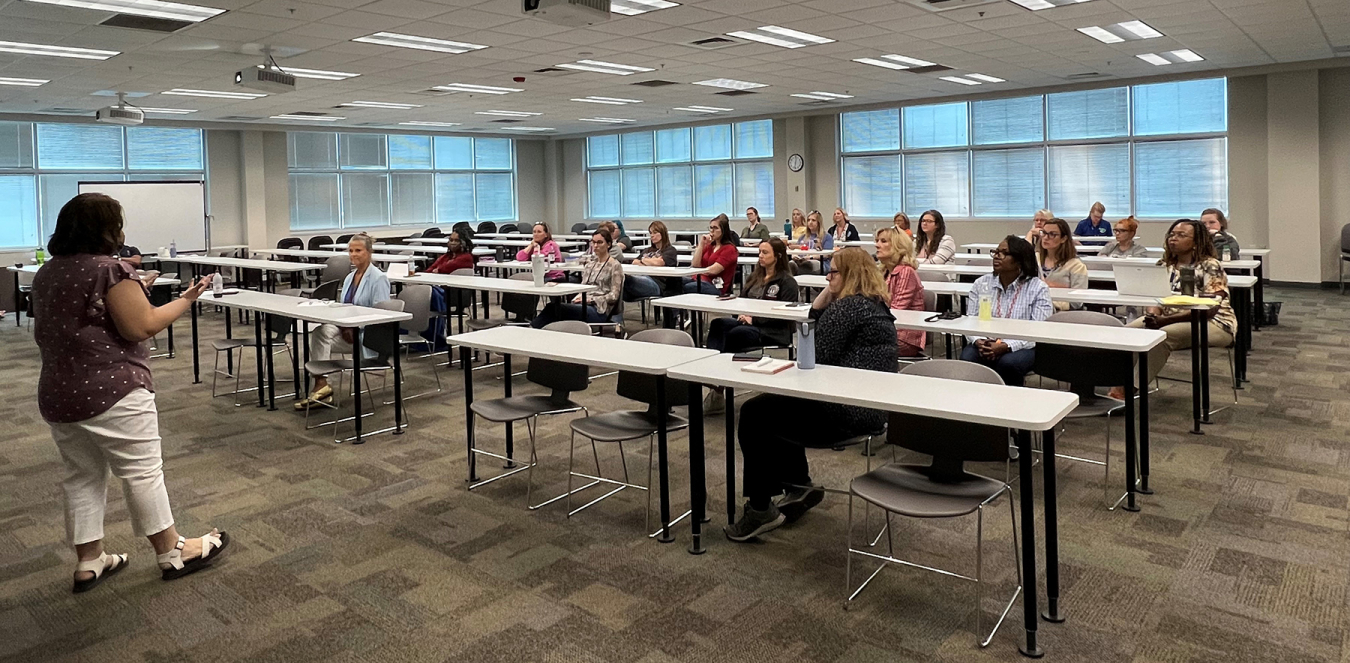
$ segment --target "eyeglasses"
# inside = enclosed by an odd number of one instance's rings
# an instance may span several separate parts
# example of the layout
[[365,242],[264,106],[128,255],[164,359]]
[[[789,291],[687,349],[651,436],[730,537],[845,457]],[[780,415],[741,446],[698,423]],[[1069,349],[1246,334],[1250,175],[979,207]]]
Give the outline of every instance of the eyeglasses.
[[836,269],[830,269],[826,274],[826,278],[831,278],[837,276],[840,272]]
[[1065,236],[1061,233],[1056,231],[1044,231],[1042,234],[1043,237],[1052,238],[1058,238]]
[[999,249],[994,249],[989,252],[990,257],[1005,257],[1010,255],[1010,251],[1003,250]]
[[1124,234],[1130,232],[1129,230],[1122,228],[1116,228],[1114,229],[1113,230],[1113,234]]

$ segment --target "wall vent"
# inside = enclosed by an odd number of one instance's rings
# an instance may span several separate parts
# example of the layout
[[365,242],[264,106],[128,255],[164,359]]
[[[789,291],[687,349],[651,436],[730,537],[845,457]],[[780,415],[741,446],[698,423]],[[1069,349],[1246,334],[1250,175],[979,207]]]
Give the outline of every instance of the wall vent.
[[724,48],[742,43],[746,43],[742,40],[723,36],[717,36],[693,41],[687,45],[704,50],[714,50]]

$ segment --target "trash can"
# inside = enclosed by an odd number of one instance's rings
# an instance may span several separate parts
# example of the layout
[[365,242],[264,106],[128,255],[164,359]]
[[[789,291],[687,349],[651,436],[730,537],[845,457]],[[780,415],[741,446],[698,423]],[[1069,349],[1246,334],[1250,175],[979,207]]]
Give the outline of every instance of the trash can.
[[1282,306],[1282,302],[1272,302],[1268,301],[1264,303],[1264,309],[1261,313],[1261,318],[1259,322],[1260,326],[1274,326],[1278,325],[1278,317]]

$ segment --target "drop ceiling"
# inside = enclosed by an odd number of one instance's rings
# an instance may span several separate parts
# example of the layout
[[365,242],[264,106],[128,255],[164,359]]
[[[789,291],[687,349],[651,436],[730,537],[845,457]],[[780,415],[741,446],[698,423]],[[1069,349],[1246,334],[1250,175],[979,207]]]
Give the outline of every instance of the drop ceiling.
[[[193,0],[227,12],[172,33],[98,25],[114,13],[18,0],[0,0],[0,40],[121,51],[103,62],[0,52],[0,78],[50,79],[39,87],[0,87],[0,113],[89,113],[113,101],[98,91],[128,91],[137,106],[196,110],[189,115],[161,116],[194,123],[254,121],[271,126],[427,128],[398,125],[408,121],[459,123],[443,131],[501,131],[514,125],[554,130],[520,135],[557,135],[738,117],[1060,85],[1094,72],[1101,81],[1323,59],[1350,45],[1350,0],[1090,0],[1033,12],[1008,0],[952,0],[967,6],[933,12],[920,0],[684,0],[678,6],[575,29],[521,15],[518,0]],[[234,71],[261,63],[260,48],[271,48],[280,66],[358,73],[357,77],[337,81],[300,79],[297,91],[250,100],[167,96],[171,88],[231,91]],[[791,49],[746,40],[708,51],[691,43],[769,24],[834,40]],[[471,43],[488,47],[456,55],[351,41],[381,31]],[[1164,34],[1161,38],[1104,44],[1077,30],[1139,20]],[[896,54],[949,66],[951,71],[917,73],[887,69],[853,61]],[[627,76],[566,69],[534,73],[584,59],[653,69]],[[425,94],[430,88],[455,83],[518,88],[511,94]],[[1156,66],[1135,56],[1189,49],[1205,60]],[[726,78],[765,85],[734,96],[717,94],[728,90],[692,83]],[[271,115],[322,112],[346,118],[335,122],[277,121]],[[974,87],[940,79],[972,73],[1006,80]],[[482,112],[497,110],[539,113],[512,125]],[[355,101],[421,105],[410,109],[336,106]],[[637,104],[607,105],[570,101],[587,97],[642,100]],[[818,92],[851,96],[825,103],[791,95]],[[692,106],[732,109],[712,115],[674,109]],[[583,118],[633,119],[629,124],[596,124]],[[652,79],[678,83],[659,87],[631,85]]]

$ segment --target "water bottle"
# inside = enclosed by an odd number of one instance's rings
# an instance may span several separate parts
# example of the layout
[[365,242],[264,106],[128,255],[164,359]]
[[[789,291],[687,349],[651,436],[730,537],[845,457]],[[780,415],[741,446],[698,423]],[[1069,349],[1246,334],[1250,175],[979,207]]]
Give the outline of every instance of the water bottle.
[[814,335],[816,324],[812,321],[803,321],[796,324],[795,340],[797,351],[797,368],[805,370],[813,369],[815,365],[815,358]]
[[222,276],[218,273],[210,275],[213,294],[216,296],[222,296],[224,287]]
[[1195,296],[1195,272],[1193,267],[1187,266],[1180,269],[1180,294],[1186,296]]
[[45,253],[42,247],[38,246],[35,252],[35,260],[36,264],[40,266],[45,263]]
[[166,247],[160,246],[157,250],[156,256],[161,259],[167,258],[168,253]]
[[531,268],[534,286],[539,287],[543,287],[545,283],[545,269],[544,258],[540,253],[536,252],[531,257]]
[[171,241],[169,248],[169,258],[176,258],[177,256],[176,241]]
[[991,293],[980,293],[978,303],[978,319],[981,321],[992,321],[992,316],[993,298]]
[[1232,257],[1231,252],[1231,247],[1226,245],[1222,248],[1221,257],[1221,261],[1226,263],[1231,261]]
[[792,238],[793,230],[792,224],[790,219],[784,221],[784,234],[785,238],[789,240]]

